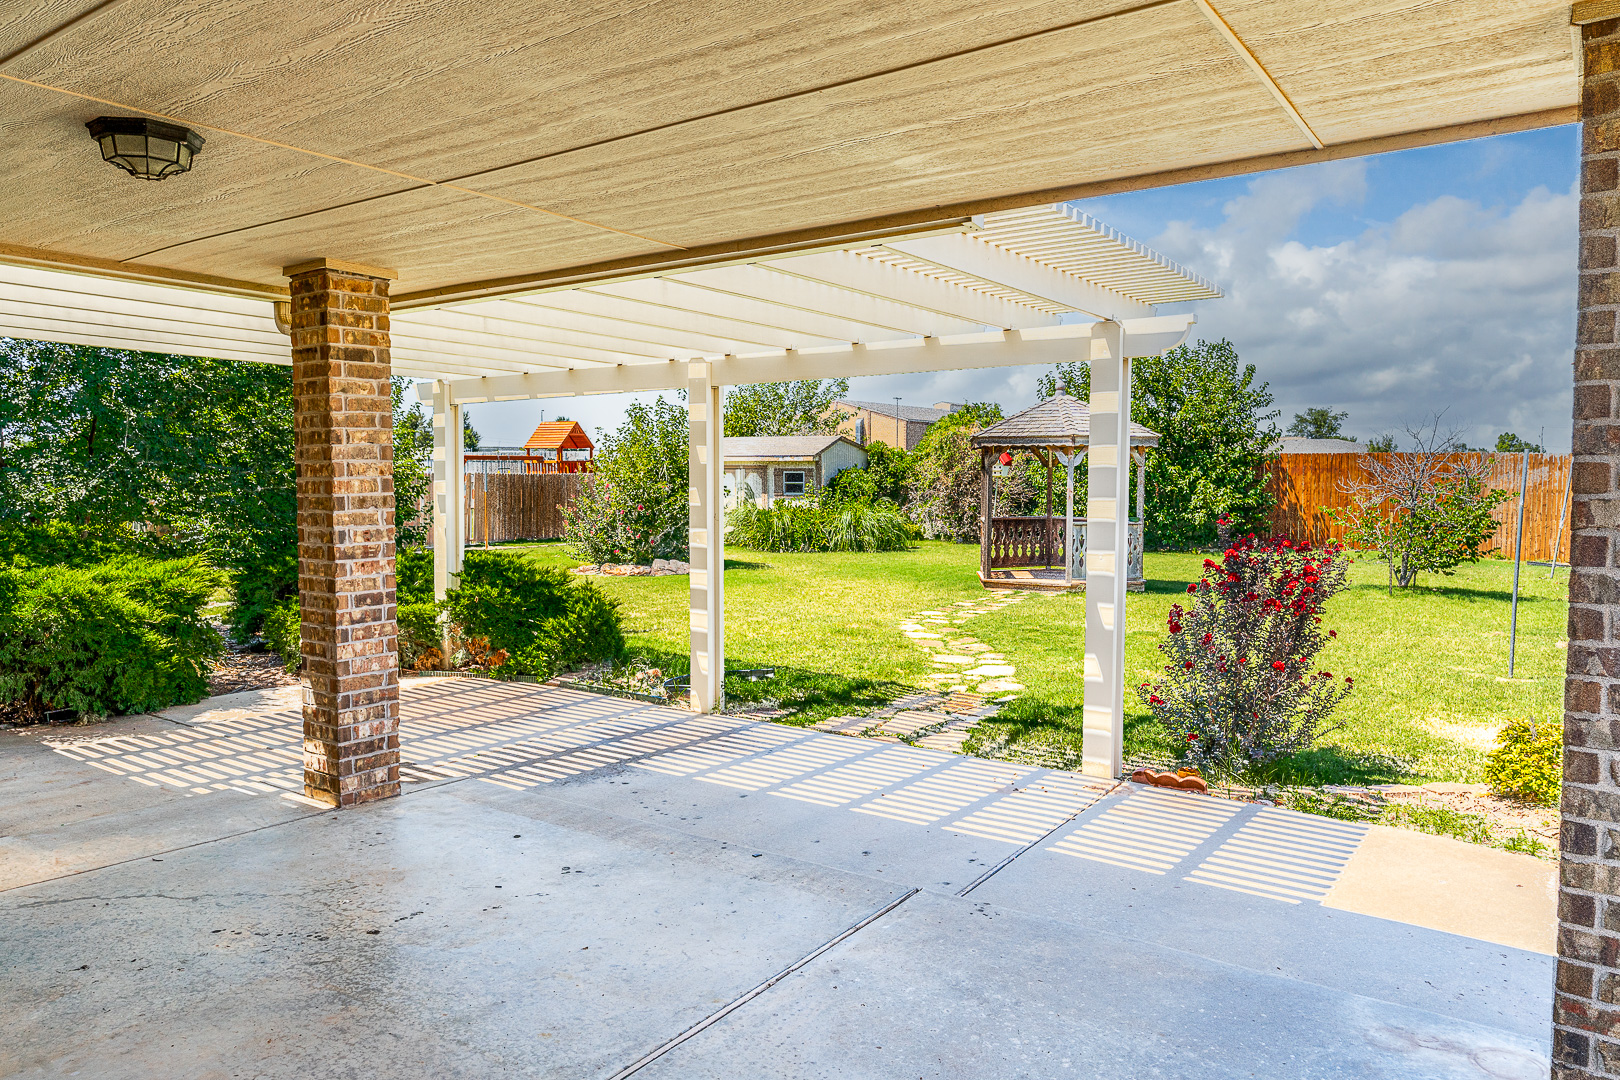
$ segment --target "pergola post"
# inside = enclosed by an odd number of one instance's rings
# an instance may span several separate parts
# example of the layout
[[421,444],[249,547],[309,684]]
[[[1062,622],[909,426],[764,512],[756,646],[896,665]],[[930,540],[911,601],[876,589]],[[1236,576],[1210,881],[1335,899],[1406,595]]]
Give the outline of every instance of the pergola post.
[[987,583],[990,579],[992,563],[991,548],[993,533],[992,470],[992,460],[993,450],[986,448],[981,451],[980,513],[981,519],[981,580]]
[[697,713],[713,712],[722,705],[724,673],[724,606],[723,501],[721,443],[721,386],[712,380],[711,365],[703,360],[688,363],[689,453],[689,547],[690,707]]
[[286,269],[290,283],[303,697],[304,790],[307,797],[338,807],[350,806],[399,794],[398,661],[395,595],[395,499],[393,487],[388,272],[318,260]]
[[1088,775],[1115,778],[1122,769],[1125,613],[1128,553],[1130,390],[1130,366],[1125,354],[1123,329],[1115,322],[1103,322],[1093,340],[1090,381],[1090,428],[1086,546],[1086,632],[1085,636],[1082,771]]
[[1620,886],[1620,679],[1614,660],[1620,652],[1620,459],[1613,437],[1620,432],[1620,339],[1615,326],[1620,307],[1620,176],[1620,19],[1606,19],[1581,26],[1583,143],[1577,339],[1574,361],[1571,576],[1565,701],[1558,951],[1553,1046],[1555,1078],[1620,1075]]
[[[438,601],[444,600],[449,589],[457,587],[464,549],[464,475],[462,406],[453,402],[450,384],[442,379],[433,383],[433,488],[434,506],[433,541],[434,596]],[[441,651],[448,665],[452,645],[448,624],[444,624],[441,636]]]

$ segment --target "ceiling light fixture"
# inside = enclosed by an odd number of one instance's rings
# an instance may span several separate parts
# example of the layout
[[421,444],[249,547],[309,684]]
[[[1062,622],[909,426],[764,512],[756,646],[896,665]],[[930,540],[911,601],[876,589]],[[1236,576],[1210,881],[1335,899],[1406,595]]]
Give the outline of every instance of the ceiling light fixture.
[[188,129],[159,121],[136,117],[98,117],[85,125],[101,147],[102,158],[140,179],[159,180],[190,170],[193,158],[204,146],[205,138]]

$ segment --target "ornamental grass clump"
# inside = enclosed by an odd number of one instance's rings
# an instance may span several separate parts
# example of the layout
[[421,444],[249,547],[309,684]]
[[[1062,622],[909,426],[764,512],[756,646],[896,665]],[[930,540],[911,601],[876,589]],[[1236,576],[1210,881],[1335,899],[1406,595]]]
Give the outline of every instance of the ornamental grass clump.
[[1337,545],[1315,550],[1280,539],[1260,541],[1251,534],[1230,544],[1221,560],[1205,559],[1203,580],[1188,586],[1191,606],[1173,605],[1168,621],[1169,634],[1159,647],[1167,661],[1162,678],[1138,689],[1157,721],[1171,736],[1190,764],[1240,776],[1303,749],[1332,729],[1329,716],[1352,688],[1352,678],[1339,679],[1316,665],[1315,656],[1337,633],[1321,628],[1325,602],[1345,587],[1348,560]]

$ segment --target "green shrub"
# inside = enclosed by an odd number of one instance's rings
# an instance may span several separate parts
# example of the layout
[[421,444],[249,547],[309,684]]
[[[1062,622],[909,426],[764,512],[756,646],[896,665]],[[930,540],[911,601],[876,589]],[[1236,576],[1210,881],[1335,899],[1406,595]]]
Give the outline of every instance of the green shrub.
[[269,648],[279,656],[287,672],[295,672],[301,667],[301,612],[298,597],[294,596],[279,602],[267,611],[263,620],[263,635]]
[[280,551],[245,559],[227,568],[235,601],[225,617],[234,640],[245,643],[255,635],[265,631],[266,616],[290,599],[296,604],[298,588],[298,563],[296,551]]
[[[401,667],[408,670],[414,670],[417,663],[428,651],[440,649],[442,644],[438,619],[439,615],[437,606],[433,602],[400,603],[397,609],[398,629],[399,633],[398,646]],[[442,669],[444,665],[442,661],[437,666]]]
[[886,502],[839,502],[827,497],[777,501],[772,507],[762,508],[744,499],[727,514],[727,542],[736,547],[775,552],[876,551],[904,550],[915,536],[911,525],[893,504]]
[[462,637],[484,639],[492,650],[505,650],[508,661],[498,669],[501,673],[549,678],[553,673],[579,663],[619,658],[626,648],[617,605],[589,583],[572,581],[565,569],[549,567],[511,553],[482,551],[466,553],[458,588],[450,591],[443,606]]
[[222,652],[223,643],[202,612],[221,580],[218,572],[196,559],[162,560],[120,556],[92,566],[16,566],[0,568],[0,698],[33,719],[49,709],[67,708],[90,714],[140,713],[199,700],[207,694],[210,662]]
[[1498,747],[1488,755],[1484,769],[1485,780],[1500,794],[1521,798],[1545,807],[1559,804],[1562,778],[1563,733],[1558,725],[1550,723],[1538,725],[1532,720],[1522,719],[1510,722],[1497,733]]
[[89,566],[122,555],[161,557],[179,555],[174,545],[152,534],[138,532],[130,526],[78,526],[63,522],[48,521],[39,523],[0,525],[0,565],[23,563],[38,566]]
[[409,604],[430,604],[434,602],[433,553],[429,547],[399,547],[396,553],[396,602],[402,606]]

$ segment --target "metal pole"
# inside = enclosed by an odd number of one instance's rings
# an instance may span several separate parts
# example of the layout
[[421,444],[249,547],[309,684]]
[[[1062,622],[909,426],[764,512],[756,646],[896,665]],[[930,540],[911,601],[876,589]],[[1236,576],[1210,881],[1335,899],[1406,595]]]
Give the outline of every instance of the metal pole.
[[1527,448],[1523,453],[1523,462],[1521,472],[1521,486],[1518,516],[1518,527],[1515,544],[1515,561],[1510,620],[1510,639],[1508,665],[1508,678],[1513,677],[1516,645],[1516,621],[1519,591],[1520,563],[1522,548],[1525,496],[1527,488],[1528,462],[1529,452]]
[[[1561,501],[1560,513],[1555,524],[1552,561],[1552,565],[1549,575],[1550,580],[1555,578],[1561,539],[1562,530],[1570,489],[1570,476],[1567,476]],[[1573,460],[1571,455],[1570,473],[1572,473]]]

